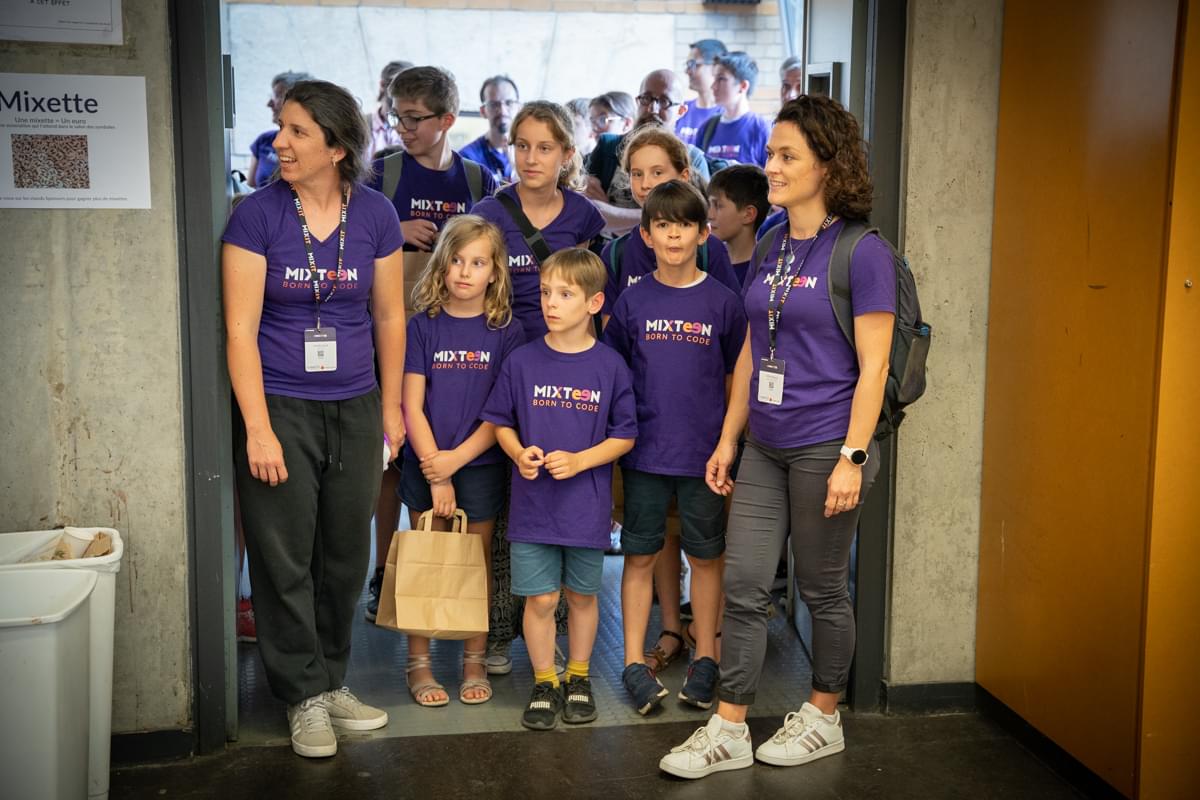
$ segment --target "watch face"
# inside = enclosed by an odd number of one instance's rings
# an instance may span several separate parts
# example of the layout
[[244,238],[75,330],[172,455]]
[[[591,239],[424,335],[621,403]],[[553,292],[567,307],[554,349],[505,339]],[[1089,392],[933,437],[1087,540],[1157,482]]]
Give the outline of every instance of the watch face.
[[853,451],[850,457],[851,462],[856,465],[864,465],[867,459],[867,451],[860,449],[858,449]]

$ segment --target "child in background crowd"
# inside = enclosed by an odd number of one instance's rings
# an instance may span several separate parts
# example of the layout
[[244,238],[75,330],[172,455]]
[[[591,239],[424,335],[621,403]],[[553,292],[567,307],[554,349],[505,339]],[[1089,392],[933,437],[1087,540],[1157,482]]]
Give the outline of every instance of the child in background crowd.
[[[724,550],[725,501],[705,485],[706,461],[719,440],[726,404],[726,388],[744,340],[748,324],[738,295],[698,269],[696,253],[708,235],[708,210],[703,195],[688,183],[673,179],[654,188],[644,201],[639,236],[654,252],[657,270],[619,296],[604,332],[604,341],[624,357],[632,370],[637,407],[639,437],[632,451],[620,460],[624,491],[622,610],[626,664],[621,680],[643,716],[660,704],[668,691],[642,659],[652,595],[654,565],[665,543],[668,508],[673,498],[678,504],[683,546],[692,569],[692,598],[695,656],[678,699],[702,709],[712,707],[718,675],[716,641],[721,593],[721,556]],[[677,559],[677,549],[665,557]]]
[[703,39],[689,45],[690,51],[685,70],[689,80],[689,89],[698,93],[696,98],[687,102],[685,112],[676,123],[676,134],[687,144],[697,145],[697,133],[704,122],[712,116],[720,114],[721,109],[713,97],[713,69],[716,57],[729,52],[722,41],[714,39]]
[[[524,339],[520,323],[512,319],[506,249],[499,229],[477,216],[461,215],[447,222],[434,252],[414,291],[416,313],[408,322],[403,396],[407,436],[400,492],[413,520],[424,511],[433,510],[435,530],[447,530],[456,507],[467,513],[469,533],[480,535],[487,560],[490,598],[492,532],[495,518],[503,506],[505,486],[504,455],[497,446],[494,425],[479,421],[479,414],[503,363]],[[407,678],[415,702],[426,707],[445,706],[449,699],[442,685],[432,679],[429,638],[408,636]],[[465,641],[463,651],[463,678],[458,697],[463,704],[480,704],[493,696],[486,672],[487,633]]]
[[[612,462],[631,450],[638,430],[630,372],[618,354],[592,337],[593,319],[603,304],[604,266],[594,254],[574,247],[550,256],[540,272],[540,298],[548,333],[518,349],[505,361],[481,417],[497,426],[496,439],[514,463],[508,535],[511,544],[512,592],[526,597],[523,629],[536,682],[521,722],[527,729],[544,730],[555,728],[560,712],[565,723],[576,724],[594,721],[597,713],[589,676],[589,664],[598,626],[598,595],[602,582],[604,550],[609,544]],[[569,649],[564,698],[554,666],[555,618],[561,587],[569,605]]]
[[630,131],[637,116],[636,104],[632,96],[626,92],[610,91],[591,99],[589,103],[589,118],[593,131],[597,137],[603,134],[623,134]]
[[[692,178],[687,147],[675,136],[663,128],[648,125],[630,135],[624,150],[622,167],[629,175],[632,195],[637,205],[642,206],[651,190],[660,184],[673,179],[688,181]],[[655,255],[640,236],[632,231],[607,244],[600,255],[607,267],[604,315],[608,315],[620,294],[656,269]],[[740,290],[724,244],[718,241],[708,241],[702,247],[700,259],[702,269],[736,292]]]
[[530,224],[542,246],[546,248],[545,256],[566,248],[585,247],[604,228],[604,221],[591,203],[575,190],[580,178],[581,158],[574,146],[573,123],[569,113],[560,105],[544,101],[534,101],[525,105],[514,120],[511,136],[519,182],[480,202],[474,212],[495,224],[504,232],[513,287],[513,314],[522,324],[527,340],[536,339],[548,331],[540,309],[539,265],[544,257],[535,252],[524,235],[514,212]]
[[[494,193],[496,183],[490,171],[473,162],[469,163],[451,150],[448,134],[457,117],[459,94],[452,75],[439,67],[423,66],[408,68],[398,74],[389,88],[392,109],[388,116],[389,123],[400,132],[405,152],[389,157],[401,160],[402,169],[396,187],[389,195],[398,213],[406,244],[405,250],[432,251],[439,229],[453,216],[469,212],[477,201]],[[374,176],[369,186],[386,192],[387,162],[380,158],[373,163]],[[473,182],[480,188],[472,192]]]
[[709,185],[709,222],[713,235],[722,240],[728,248],[733,268],[740,285],[744,284],[748,267],[754,251],[757,232],[769,212],[770,205],[767,199],[768,183],[764,171],[756,165],[733,165],[717,173]]
[[721,114],[707,120],[697,133],[697,143],[709,158],[730,162],[766,165],[766,144],[770,131],[769,125],[749,108],[749,98],[755,87],[758,74],[757,64],[746,52],[736,51],[719,56],[715,60],[713,83],[713,95],[717,104],[721,107]]

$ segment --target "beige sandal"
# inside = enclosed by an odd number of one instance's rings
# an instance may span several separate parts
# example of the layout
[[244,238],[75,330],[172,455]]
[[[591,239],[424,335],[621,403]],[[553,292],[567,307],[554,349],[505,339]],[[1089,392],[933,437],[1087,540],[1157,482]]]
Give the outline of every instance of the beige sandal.
[[[488,702],[492,697],[492,687],[486,675],[487,657],[487,651],[469,651],[464,648],[463,655],[464,668],[468,663],[485,667],[485,677],[466,679],[464,670],[464,678],[459,691],[459,699],[463,704],[474,705]],[[485,696],[478,698],[466,698],[466,693],[472,690],[481,690],[485,691]]]
[[406,667],[406,683],[413,699],[420,706],[429,708],[446,706],[449,702],[448,694],[444,699],[436,700],[427,699],[433,692],[440,691],[445,693],[445,687],[436,681],[430,680],[414,686],[408,679],[412,672],[423,669],[432,669],[431,655],[427,654],[423,655],[409,655]]

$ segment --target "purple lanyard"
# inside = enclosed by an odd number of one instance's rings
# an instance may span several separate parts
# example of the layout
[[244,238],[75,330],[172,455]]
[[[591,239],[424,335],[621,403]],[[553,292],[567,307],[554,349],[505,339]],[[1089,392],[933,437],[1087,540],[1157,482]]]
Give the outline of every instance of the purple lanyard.
[[289,184],[301,226],[312,283],[314,300],[317,307],[316,320],[316,329],[320,331],[320,309],[323,304],[329,302],[336,290],[336,281],[343,273],[343,261],[344,255],[349,187],[344,187],[340,212],[337,269],[330,281],[331,287],[327,296],[323,300],[320,295],[318,272],[309,229],[300,198],[294,186]]

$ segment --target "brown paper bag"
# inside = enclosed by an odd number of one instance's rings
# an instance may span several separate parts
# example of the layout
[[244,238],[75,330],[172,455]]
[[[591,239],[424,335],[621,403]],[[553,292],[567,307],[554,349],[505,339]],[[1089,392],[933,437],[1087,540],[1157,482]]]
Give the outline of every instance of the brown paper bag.
[[431,253],[425,252],[403,252],[404,270],[404,304],[406,320],[411,318],[415,312],[412,299],[413,290],[431,257]]
[[452,532],[432,531],[432,513],[428,511],[421,515],[417,530],[395,531],[388,553],[376,622],[380,626],[406,633],[440,639],[468,639],[488,631],[487,569],[481,536],[467,533],[467,517],[461,509],[456,510]]

